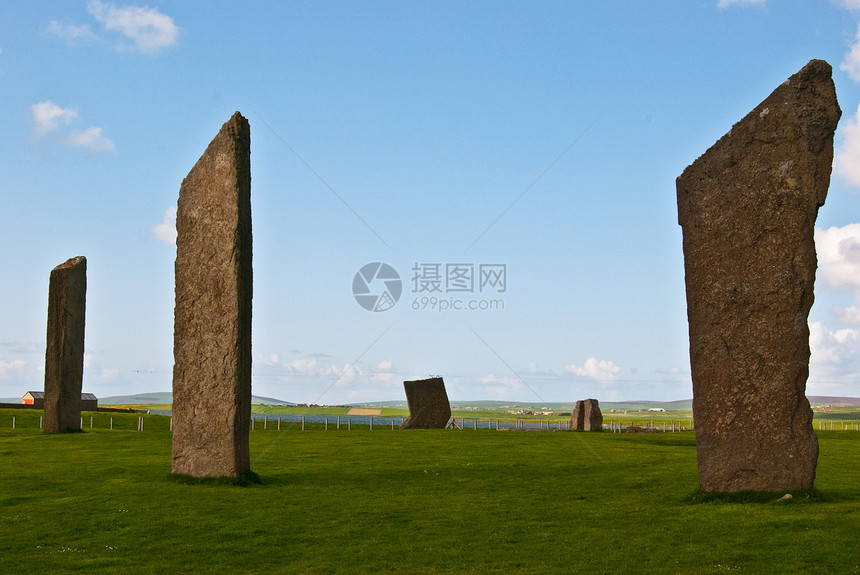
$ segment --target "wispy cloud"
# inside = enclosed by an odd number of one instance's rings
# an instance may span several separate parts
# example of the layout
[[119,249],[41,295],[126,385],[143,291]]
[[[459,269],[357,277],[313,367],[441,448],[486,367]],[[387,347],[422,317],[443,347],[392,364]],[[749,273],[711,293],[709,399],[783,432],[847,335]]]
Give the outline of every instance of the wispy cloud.
[[68,41],[70,44],[83,43],[88,43],[97,39],[96,35],[88,24],[78,26],[73,24],[66,24],[53,20],[48,25],[48,31],[58,37]]
[[65,132],[60,130],[61,124],[66,125],[79,118],[78,114],[75,110],[68,108],[63,108],[50,101],[44,101],[31,106],[30,111],[34,127],[33,137],[38,140],[44,137],[53,136],[63,145],[70,148],[84,148],[94,155],[104,151],[114,151],[115,147],[112,141],[103,135],[102,127],[90,127],[83,130],[76,130]]
[[100,25],[99,33],[88,23],[79,25],[55,20],[50,21],[47,28],[49,32],[73,45],[90,43],[101,40],[101,34],[107,37],[120,38],[115,48],[125,51],[133,51],[151,55],[155,55],[178,43],[180,29],[170,16],[162,13],[157,9],[146,6],[126,5],[119,6],[98,0],[91,0],[87,5],[87,11]]
[[565,368],[568,372],[581,377],[587,377],[602,382],[609,382],[615,380],[620,372],[620,368],[611,361],[603,360],[599,360],[595,357],[589,357],[581,367],[574,364],[568,365]]
[[88,11],[95,19],[101,23],[106,31],[119,33],[132,42],[131,46],[123,42],[118,46],[122,49],[131,49],[148,54],[156,54],[164,49],[176,44],[179,36],[179,28],[175,24],[172,18],[149,6],[137,6],[129,5],[119,6],[97,0],[92,0],[87,4]]
[[169,206],[165,212],[161,223],[154,225],[151,229],[152,236],[159,241],[169,244],[175,244],[177,236],[176,225],[176,214],[177,208],[174,206]]
[[65,145],[72,148],[85,148],[96,154],[103,151],[114,151],[115,147],[112,141],[102,135],[102,127],[91,127],[81,131],[74,131],[64,136],[62,140]]

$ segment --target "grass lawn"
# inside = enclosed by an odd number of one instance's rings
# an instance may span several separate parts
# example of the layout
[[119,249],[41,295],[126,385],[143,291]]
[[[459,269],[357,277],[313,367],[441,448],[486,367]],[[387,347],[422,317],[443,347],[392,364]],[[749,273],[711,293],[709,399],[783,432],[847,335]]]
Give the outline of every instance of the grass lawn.
[[[694,433],[644,435],[549,432],[358,429],[325,432],[318,426],[258,429],[251,434],[252,467],[263,483],[244,487],[220,483],[186,484],[169,476],[171,439],[166,417],[146,416],[144,432],[137,432],[137,415],[94,414],[95,429],[80,433],[48,436],[26,424],[30,415],[17,410],[19,429],[10,429],[11,410],[0,412],[0,573],[355,573],[378,572],[407,573],[860,573],[860,432],[819,432],[821,450],[815,496],[759,503],[693,502],[697,485]],[[109,417],[114,417],[114,431],[98,425]]]

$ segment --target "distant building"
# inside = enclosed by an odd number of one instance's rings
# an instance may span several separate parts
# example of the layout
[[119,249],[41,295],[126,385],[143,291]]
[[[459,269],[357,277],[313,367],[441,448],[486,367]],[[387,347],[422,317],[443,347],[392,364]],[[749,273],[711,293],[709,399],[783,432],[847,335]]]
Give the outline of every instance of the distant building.
[[[38,391],[29,391],[22,397],[22,404],[29,405],[36,409],[44,409],[44,392]],[[88,393],[81,393],[81,411],[97,411],[98,407],[98,399],[94,394]]]
[[26,405],[31,405],[35,408],[40,409],[44,409],[44,392],[36,391],[29,391],[22,397],[22,403]]
[[98,401],[97,397],[93,394],[89,393],[81,393],[81,411],[98,411]]

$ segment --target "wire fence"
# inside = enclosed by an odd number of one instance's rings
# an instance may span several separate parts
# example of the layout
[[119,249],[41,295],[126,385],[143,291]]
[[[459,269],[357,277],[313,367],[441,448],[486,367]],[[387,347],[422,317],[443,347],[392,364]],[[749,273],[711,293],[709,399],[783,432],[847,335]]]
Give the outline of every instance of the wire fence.
[[[361,416],[302,414],[283,414],[275,415],[254,413],[250,423],[251,432],[274,430],[322,430],[326,431],[377,430],[396,430],[407,418],[400,416]],[[151,412],[144,414],[111,414],[98,412],[83,414],[80,420],[81,429],[135,430],[140,431],[151,430],[172,431],[172,417],[170,412]],[[565,431],[570,429],[570,419],[506,418],[479,418],[453,417],[445,427],[452,430],[535,431]],[[692,420],[627,420],[605,419],[602,428],[604,432],[621,433],[629,431],[670,432],[692,431],[696,428]],[[40,410],[17,410],[12,413],[0,413],[0,429],[42,429],[43,417]],[[812,426],[819,431],[860,431],[860,420],[815,420]]]

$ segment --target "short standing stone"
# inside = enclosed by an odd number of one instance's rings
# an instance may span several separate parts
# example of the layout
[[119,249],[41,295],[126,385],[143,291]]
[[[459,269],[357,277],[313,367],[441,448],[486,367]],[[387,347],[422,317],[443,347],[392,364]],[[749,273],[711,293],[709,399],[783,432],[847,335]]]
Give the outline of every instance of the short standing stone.
[[199,477],[238,476],[250,469],[249,434],[251,407],[251,344],[252,252],[250,188],[250,131],[248,121],[237,112],[221,129],[181,185],[177,213],[177,255],[175,265],[175,295],[172,472]]
[[82,380],[83,376],[86,288],[86,257],[80,256],[68,260],[54,268],[50,273],[46,355],[45,366],[44,413],[43,430],[50,433],[80,430]]
[[813,286],[817,264],[813,236],[818,209],[826,200],[833,155],[833,136],[841,113],[837,101],[829,63],[815,59],[779,87],[677,178],[678,223],[682,226],[700,488],[705,492],[773,491],[813,487],[819,447],[811,425],[812,413],[805,395],[809,356],[808,313],[813,302]]
[[571,416],[571,422],[570,426],[571,430],[580,431],[602,431],[603,423],[603,417],[599,407],[598,399],[586,399],[577,401]]
[[410,416],[399,426],[403,429],[445,429],[451,415],[450,406],[443,379],[438,377],[422,380],[404,381],[404,387],[407,398]]

